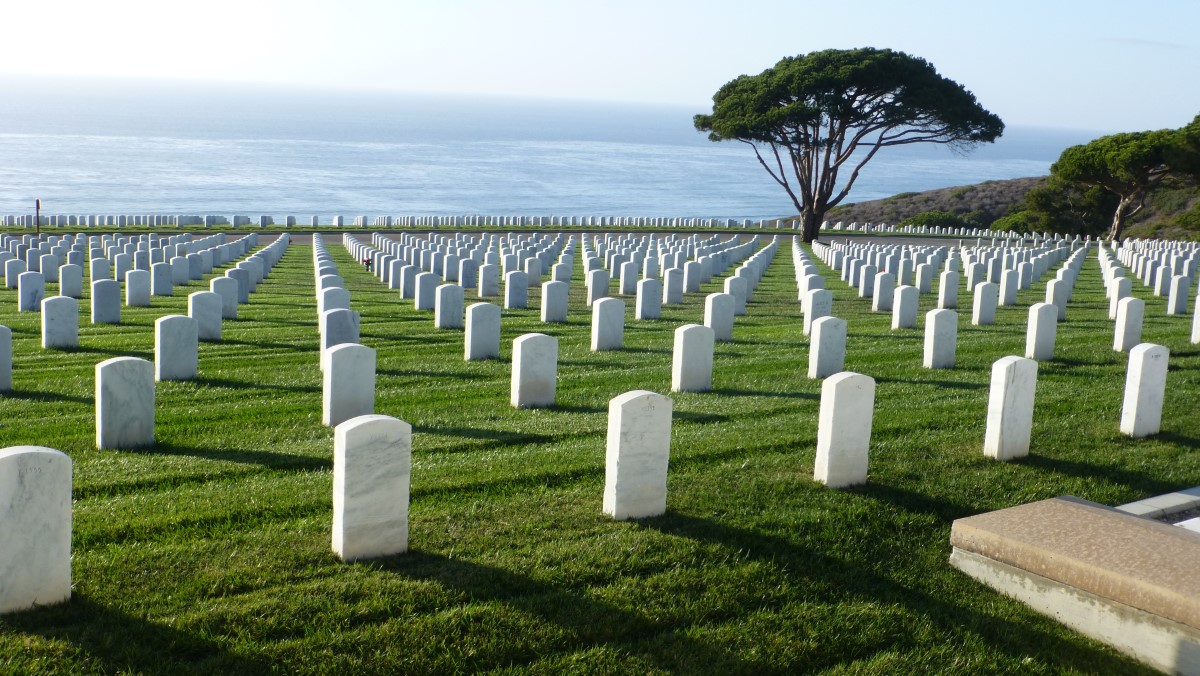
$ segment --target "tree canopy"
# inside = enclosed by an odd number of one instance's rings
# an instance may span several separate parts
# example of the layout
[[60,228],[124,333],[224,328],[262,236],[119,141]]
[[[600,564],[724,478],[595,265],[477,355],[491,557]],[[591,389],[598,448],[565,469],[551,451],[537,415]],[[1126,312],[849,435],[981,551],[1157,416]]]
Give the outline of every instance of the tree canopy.
[[[815,239],[825,212],[845,199],[865,165],[884,147],[921,143],[938,143],[963,148],[997,139],[1005,128],[1000,118],[984,109],[966,88],[942,76],[924,59],[888,49],[863,48],[851,50],[827,50],[783,59],[758,75],[743,75],[725,84],[713,95],[713,113],[696,115],[693,124],[713,141],[736,140],[751,145],[761,165],[787,193],[800,214],[806,243]],[[839,186],[839,173],[844,169],[850,172]]]
[[1100,187],[1118,197],[1108,232],[1108,238],[1112,241],[1121,237],[1127,219],[1144,208],[1147,193],[1171,175],[1194,175],[1200,172],[1200,115],[1189,126],[1181,129],[1122,133],[1100,137],[1086,144],[1068,147],[1051,167],[1051,175],[1059,179],[1085,185]]

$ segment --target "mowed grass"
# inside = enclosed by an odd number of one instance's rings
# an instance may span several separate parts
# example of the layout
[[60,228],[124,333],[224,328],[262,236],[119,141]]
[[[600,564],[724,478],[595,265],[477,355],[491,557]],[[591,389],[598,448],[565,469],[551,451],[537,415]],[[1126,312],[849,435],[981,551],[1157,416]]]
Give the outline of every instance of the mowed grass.
[[[146,308],[123,308],[121,326],[91,326],[83,298],[79,350],[42,350],[39,314],[16,312],[15,290],[0,289],[0,322],[14,330],[15,391],[0,396],[0,447],[44,444],[74,458],[73,598],[66,604],[0,617],[1,673],[372,673],[528,672],[853,673],[1133,673],[1140,666],[984,587],[947,565],[950,524],[960,517],[1065,494],[1113,505],[1200,484],[1199,425],[1200,349],[1188,343],[1191,317],[1165,317],[1165,301],[1134,285],[1147,304],[1143,340],[1167,345],[1172,353],[1162,433],[1146,440],[1126,439],[1117,431],[1127,356],[1111,351],[1112,332],[1095,255],[1089,256],[1058,338],[1057,360],[1040,365],[1031,456],[1009,464],[986,460],[982,449],[991,363],[1023,351],[1028,306],[1043,299],[1046,279],[1020,295],[1020,306],[999,309],[996,326],[971,327],[966,289],[962,289],[956,369],[932,371],[921,367],[923,329],[897,331],[823,265],[835,313],[850,322],[846,367],[878,381],[868,485],[835,491],[812,482],[820,383],[806,378],[807,355],[787,238],[729,343],[716,346],[713,393],[675,394],[667,515],[633,522],[613,522],[601,514],[608,400],[631,389],[669,393],[673,330],[703,320],[703,293],[664,309],[662,321],[634,321],[628,297],[624,350],[598,354],[589,351],[590,310],[584,306],[581,258],[577,253],[568,324],[543,325],[534,288],[528,310],[504,310],[501,360],[464,363],[461,331],[442,331],[353,261],[335,237],[325,237],[362,319],[362,341],[378,352],[376,411],[413,424],[410,553],[370,562],[343,565],[331,553],[332,430],[321,425],[321,386],[311,247],[295,244],[216,343],[201,343],[199,380],[157,384],[157,445],[137,451],[96,451],[94,439],[94,364],[116,355],[153,359],[153,320],[168,313],[186,314],[186,293],[208,288],[197,281]],[[514,410],[508,405],[511,339],[536,330],[560,339],[558,405],[550,410]],[[937,299],[923,295],[921,317]]]

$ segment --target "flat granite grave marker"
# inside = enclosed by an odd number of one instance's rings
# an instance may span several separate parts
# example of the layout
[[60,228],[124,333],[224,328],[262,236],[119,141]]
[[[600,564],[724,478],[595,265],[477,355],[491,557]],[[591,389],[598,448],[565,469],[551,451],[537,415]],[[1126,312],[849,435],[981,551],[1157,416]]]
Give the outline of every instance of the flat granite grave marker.
[[348,420],[373,413],[375,400],[376,354],[372,348],[356,343],[342,343],[331,347],[324,352],[323,395],[323,424],[335,427]]
[[715,338],[713,330],[706,326],[690,324],[677,328],[674,334],[672,369],[672,392],[706,392],[712,389],[712,377],[714,356]]
[[1157,434],[1161,428],[1161,420],[1168,369],[1169,351],[1165,346],[1143,343],[1130,349],[1126,381],[1121,413],[1120,430],[1123,434],[1136,438]]
[[31,446],[17,446],[0,449],[0,544],[0,614],[68,601],[71,593],[72,461],[66,454],[50,448]]
[[532,333],[522,335],[515,339],[513,345],[512,368],[510,391],[510,402],[513,407],[524,408],[551,407],[555,403],[558,351],[558,339],[544,334]]
[[406,422],[387,416],[370,414],[352,418],[336,426],[334,434],[332,549],[342,561],[352,561],[402,553],[408,550],[408,518],[411,472],[411,426]]
[[154,408],[155,392],[154,365],[148,361],[131,357],[117,357],[98,363],[95,367],[95,407],[96,441],[98,449],[128,449],[154,445],[155,412]]
[[1028,455],[1029,451],[1037,376],[1037,361],[1016,356],[1007,356],[995,362],[992,368],[984,446],[984,455],[999,460],[1008,460]]
[[822,383],[814,474],[814,480],[833,488],[864,484],[867,480],[870,441],[874,409],[875,381],[870,377],[852,372],[840,372],[830,376]]
[[668,397],[641,389],[622,394],[610,401],[606,450],[606,473],[602,512],[617,520],[636,519],[664,514],[666,510],[666,496],[673,401]]

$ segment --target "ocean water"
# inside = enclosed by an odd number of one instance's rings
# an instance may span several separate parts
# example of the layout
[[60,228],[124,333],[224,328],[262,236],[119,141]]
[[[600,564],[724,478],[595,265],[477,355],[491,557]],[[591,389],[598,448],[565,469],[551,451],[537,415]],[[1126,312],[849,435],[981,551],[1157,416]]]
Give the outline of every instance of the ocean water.
[[[713,143],[692,128],[691,117],[705,107],[665,106],[277,89],[228,85],[0,80],[0,214],[31,212],[34,198],[42,199],[44,213],[144,213],[312,215],[585,215],[771,218],[796,213],[788,198],[757,163],[751,150],[739,142]],[[1043,175],[1065,147],[1096,137],[1092,132],[1010,127],[1003,138],[963,156],[933,145],[885,149],[864,169],[847,202],[996,179]]]

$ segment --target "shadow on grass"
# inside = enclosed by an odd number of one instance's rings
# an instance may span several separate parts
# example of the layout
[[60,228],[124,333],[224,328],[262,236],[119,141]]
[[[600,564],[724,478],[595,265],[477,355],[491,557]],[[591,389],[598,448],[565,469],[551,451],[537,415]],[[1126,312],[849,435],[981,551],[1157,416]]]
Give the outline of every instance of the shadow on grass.
[[[720,546],[782,570],[802,584],[818,584],[837,591],[847,600],[859,600],[874,604],[897,604],[909,609],[914,615],[927,618],[949,634],[978,634],[991,646],[1020,661],[1036,651],[1052,664],[1073,665],[1086,671],[1097,670],[1103,673],[1125,673],[1130,667],[1118,658],[1078,646],[1069,641],[1036,628],[1016,623],[945,600],[879,575],[871,569],[822,552],[803,548],[784,538],[726,525],[707,519],[669,512],[665,515],[637,521],[640,526],[666,534]],[[814,655],[816,661],[803,664],[804,671],[837,666],[849,659],[844,655]],[[883,651],[892,647],[877,642],[871,645],[857,645],[855,637],[846,636],[846,653]],[[835,598],[825,598],[830,602],[839,601]]]
[[842,489],[843,491],[886,502],[907,511],[931,514],[944,523],[949,523],[956,519],[977,514],[980,510],[976,507],[930,496],[906,489],[877,482],[873,479],[867,483]]
[[0,393],[0,401],[7,399],[31,401],[34,402],[51,402],[56,401],[89,404],[94,402],[93,397],[84,397],[58,393],[41,391],[34,391],[18,389],[12,389]]
[[445,379],[472,380],[486,380],[487,376],[481,374],[465,372],[435,371],[411,369],[402,370],[398,369],[378,369],[376,372],[377,376],[406,377]]
[[199,459],[255,465],[274,470],[296,470],[313,471],[317,470],[332,471],[332,458],[317,458],[262,450],[216,449],[180,445],[167,442],[157,442],[154,446],[124,451],[130,453],[145,455],[168,455],[192,457]]
[[[722,649],[719,644],[699,641],[689,637],[675,624],[599,601],[580,590],[545,583],[511,571],[464,560],[419,552],[363,563],[411,579],[433,582],[462,594],[473,604],[501,604],[523,615],[533,616],[562,628],[571,638],[563,650],[584,649],[596,646],[611,646],[615,652],[628,654],[647,661],[668,672],[693,673],[699,669],[712,673],[767,673],[768,665],[742,659]],[[506,657],[510,669],[548,657],[534,647],[514,647]],[[465,665],[476,670],[494,666],[483,657],[476,664]],[[378,618],[365,618],[370,623]]]
[[986,382],[963,382],[947,380],[925,380],[913,378],[903,378],[875,377],[876,383],[894,383],[908,385],[921,385],[932,386],[947,389],[983,390],[990,388],[990,383]]
[[1030,455],[1010,461],[1014,464],[1025,465],[1074,477],[1085,479],[1103,479],[1113,484],[1123,486],[1147,495],[1157,495],[1174,491],[1180,488],[1177,483],[1164,481],[1145,473],[1124,468],[1048,457],[1031,453]]
[[319,393],[323,391],[321,386],[287,385],[278,385],[265,383],[241,381],[209,376],[196,378],[194,382],[201,386],[222,387],[232,389],[276,390],[300,393]]
[[69,602],[4,616],[4,625],[13,631],[40,636],[50,641],[66,641],[97,662],[95,671],[108,673],[198,673],[253,674],[271,672],[271,662],[228,651],[217,642],[201,637],[197,632],[185,632],[107,607],[76,594]]
[[746,390],[729,388],[712,389],[711,393],[725,396],[742,397],[764,397],[773,398],[796,399],[819,400],[821,396],[817,393],[803,392],[779,392]]

